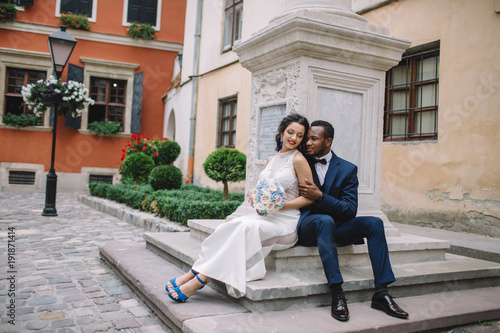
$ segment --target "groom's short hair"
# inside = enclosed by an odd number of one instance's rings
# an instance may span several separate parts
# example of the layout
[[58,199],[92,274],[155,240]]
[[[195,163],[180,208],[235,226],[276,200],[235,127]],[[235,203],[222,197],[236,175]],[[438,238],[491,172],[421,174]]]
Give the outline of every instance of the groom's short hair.
[[316,120],[312,122],[310,126],[312,127],[315,126],[320,126],[324,128],[324,137],[327,138],[331,138],[333,141],[334,137],[334,129],[332,125],[328,122],[323,120]]

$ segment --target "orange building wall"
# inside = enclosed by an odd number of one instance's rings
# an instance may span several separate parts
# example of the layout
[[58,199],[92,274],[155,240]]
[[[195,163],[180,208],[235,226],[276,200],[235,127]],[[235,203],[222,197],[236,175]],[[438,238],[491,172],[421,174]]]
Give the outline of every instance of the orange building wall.
[[[156,40],[168,41],[182,44],[183,40],[184,27],[186,4],[186,0],[172,0],[170,1],[162,1],[161,20],[160,30],[156,34]],[[124,6],[124,1],[97,1],[97,13],[96,22],[93,23],[91,31],[96,32],[119,35],[126,35],[127,27],[122,26]],[[33,6],[25,6],[25,11],[19,13],[16,21],[53,26],[58,26],[61,24],[55,15],[56,11],[56,1],[35,1]]]
[[[163,132],[163,114],[164,106],[162,97],[170,84],[174,60],[177,53],[157,50],[83,40],[79,40],[68,62],[80,66],[85,66],[79,59],[82,57],[139,64],[139,68],[135,72],[143,72],[143,97],[141,123],[141,133],[153,137],[161,137]],[[79,173],[82,166],[91,167],[118,168],[122,151],[128,138],[120,137],[105,137],[81,134],[75,129],[64,127],[64,116],[59,116],[57,123],[55,166],[57,172]],[[47,172],[50,167],[52,132],[9,129],[0,129],[0,141],[4,143],[0,151],[0,162],[10,162],[43,164]],[[183,39],[185,1],[167,1],[163,0],[161,31],[157,32],[157,40],[181,43]],[[97,20],[90,31],[126,35],[126,27],[122,27],[123,2],[98,1]],[[0,29],[0,47],[49,53],[46,35]],[[35,6],[26,6],[26,11],[19,13],[17,21],[38,23],[57,27],[61,24],[55,16],[55,1],[35,1]],[[61,80],[67,80],[67,70],[65,69]]]

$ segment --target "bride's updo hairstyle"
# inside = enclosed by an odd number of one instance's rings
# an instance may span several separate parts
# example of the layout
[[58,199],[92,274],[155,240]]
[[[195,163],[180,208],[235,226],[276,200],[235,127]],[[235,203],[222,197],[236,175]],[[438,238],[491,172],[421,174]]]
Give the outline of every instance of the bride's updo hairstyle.
[[275,138],[277,146],[275,150],[279,152],[282,148],[281,143],[281,135],[290,124],[295,122],[300,124],[304,126],[305,130],[303,139],[297,149],[305,155],[306,153],[306,149],[307,135],[309,128],[309,123],[307,119],[303,116],[296,113],[293,113],[283,118],[278,128],[278,132]]

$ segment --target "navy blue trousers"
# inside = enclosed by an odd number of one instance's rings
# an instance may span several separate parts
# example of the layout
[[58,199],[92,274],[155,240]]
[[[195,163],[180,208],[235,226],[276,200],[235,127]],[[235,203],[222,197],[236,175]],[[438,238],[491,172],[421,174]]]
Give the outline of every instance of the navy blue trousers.
[[383,222],[380,218],[369,216],[365,216],[357,217],[341,224],[337,226],[332,216],[321,214],[309,214],[302,221],[298,229],[298,244],[310,247],[317,245],[323,265],[328,284],[343,283],[343,279],[339,268],[337,248],[337,245],[348,245],[357,243],[366,237],[374,278],[375,286],[392,283],[395,279],[390,262],[388,248],[384,230]]

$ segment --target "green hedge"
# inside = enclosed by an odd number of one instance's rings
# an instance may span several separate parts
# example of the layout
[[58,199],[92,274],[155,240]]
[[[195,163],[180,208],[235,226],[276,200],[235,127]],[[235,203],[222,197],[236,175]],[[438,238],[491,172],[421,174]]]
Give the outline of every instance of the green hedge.
[[178,190],[166,190],[154,191],[150,185],[143,185],[121,184],[114,185],[103,183],[89,183],[89,189],[91,195],[119,202],[136,209],[140,209],[144,211],[154,213],[169,220],[185,224],[191,219],[224,219],[236,210],[236,208],[244,201],[244,194],[230,193],[230,197],[228,201],[223,201],[223,192],[218,190],[214,190],[191,185],[184,185]]

